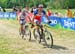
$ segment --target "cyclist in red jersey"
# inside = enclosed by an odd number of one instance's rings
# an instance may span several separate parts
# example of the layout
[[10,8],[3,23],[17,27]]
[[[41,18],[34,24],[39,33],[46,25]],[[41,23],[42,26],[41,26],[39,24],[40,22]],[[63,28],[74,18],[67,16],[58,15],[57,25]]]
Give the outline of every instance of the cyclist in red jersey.
[[51,16],[52,15],[51,10],[47,9],[48,14],[47,12],[48,16]]

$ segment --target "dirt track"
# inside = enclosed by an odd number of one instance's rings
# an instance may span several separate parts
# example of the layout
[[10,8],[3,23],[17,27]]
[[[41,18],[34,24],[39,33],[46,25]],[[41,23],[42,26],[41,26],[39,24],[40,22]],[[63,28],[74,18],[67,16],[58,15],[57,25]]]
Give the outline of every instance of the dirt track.
[[[6,47],[0,47],[0,48],[4,48],[8,49],[7,53],[5,54],[75,54],[75,39],[74,35],[75,37],[75,32],[71,31],[61,31],[57,29],[48,29],[51,30],[52,35],[53,35],[54,40],[54,44],[53,48],[45,48],[42,44],[36,43],[36,42],[33,38],[31,42],[29,42],[25,40],[21,39],[21,38],[18,33],[18,26],[17,25],[19,24],[11,23],[10,21],[6,20],[0,20],[0,39],[3,38],[1,42],[0,41],[1,46],[5,46]],[[1,45],[1,43],[3,40],[5,42],[4,39],[5,41],[6,39],[6,43],[3,43]],[[7,44],[7,47],[6,45]]]

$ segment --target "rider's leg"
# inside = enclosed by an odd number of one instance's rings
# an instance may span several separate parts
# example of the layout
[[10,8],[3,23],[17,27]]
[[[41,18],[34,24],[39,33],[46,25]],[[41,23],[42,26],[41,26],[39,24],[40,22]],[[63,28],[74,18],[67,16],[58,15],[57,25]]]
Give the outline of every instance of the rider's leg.
[[21,33],[23,30],[23,25],[21,23],[20,27]]
[[22,33],[23,29],[23,20],[20,19],[19,24],[20,22],[20,30]]
[[22,20],[21,27],[21,31],[24,31],[25,27],[24,24],[25,26],[25,22],[26,21]]
[[43,34],[43,26],[44,25],[40,24],[41,31]]
[[39,21],[36,21],[36,28],[39,34],[40,34],[39,29],[39,23],[40,25]]
[[40,26],[40,22],[38,20],[36,23],[36,27],[37,31],[39,34],[39,39],[40,37],[39,43],[41,43],[41,38],[42,40],[41,35]]

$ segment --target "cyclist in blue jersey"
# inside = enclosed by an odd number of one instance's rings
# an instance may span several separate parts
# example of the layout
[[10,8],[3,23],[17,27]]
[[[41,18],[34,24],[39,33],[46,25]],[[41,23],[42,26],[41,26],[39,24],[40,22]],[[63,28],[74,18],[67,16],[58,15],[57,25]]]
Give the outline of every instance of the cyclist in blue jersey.
[[32,22],[32,27],[35,25],[33,25],[35,21],[36,25],[40,25],[41,27],[41,20],[42,16],[46,16],[47,19],[50,24],[51,22],[48,17],[45,10],[44,11],[43,6],[44,5],[40,4],[37,9],[34,13],[34,16]]

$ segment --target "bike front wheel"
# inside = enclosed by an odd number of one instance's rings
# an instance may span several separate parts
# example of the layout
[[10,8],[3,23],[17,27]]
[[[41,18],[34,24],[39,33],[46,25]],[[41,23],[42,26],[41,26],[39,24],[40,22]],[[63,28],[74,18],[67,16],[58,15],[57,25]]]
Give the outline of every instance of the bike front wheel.
[[30,42],[31,40],[31,31],[28,26],[25,26],[25,36]]
[[43,34],[44,39],[43,37],[45,43],[48,47],[52,48],[53,44],[53,38],[51,33],[47,30],[45,30]]

